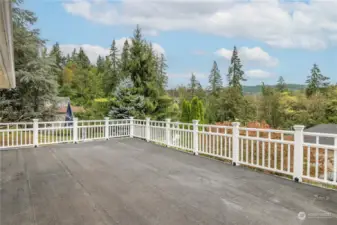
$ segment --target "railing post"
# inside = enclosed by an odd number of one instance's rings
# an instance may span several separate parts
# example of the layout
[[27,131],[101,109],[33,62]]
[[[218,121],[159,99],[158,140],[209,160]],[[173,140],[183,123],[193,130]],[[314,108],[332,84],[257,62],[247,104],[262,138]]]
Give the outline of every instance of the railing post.
[[38,147],[38,119],[33,119],[33,143],[34,147]]
[[78,142],[78,127],[77,129],[78,125],[78,118],[74,117],[73,120],[73,143],[77,144]]
[[104,117],[105,123],[105,139],[108,140],[109,138],[109,117]]
[[295,125],[294,128],[295,132],[294,137],[294,163],[293,167],[294,167],[293,177],[294,181],[298,182],[302,182],[303,164],[303,131],[305,126],[301,125]]
[[170,129],[171,119],[167,118],[169,119],[164,120],[166,121],[166,143],[167,147],[171,146],[171,140]]
[[[334,166],[332,178],[333,181],[337,182],[337,149],[334,149]],[[337,147],[337,137],[335,137],[334,142],[335,147]]]
[[128,118],[130,119],[130,138],[133,138],[134,134],[134,117],[132,117]]
[[146,120],[146,124],[145,133],[146,141],[149,142],[150,140],[150,118],[147,117]]
[[240,122],[233,122],[232,125],[233,126],[232,137],[233,141],[232,139],[232,162],[233,166],[238,166],[239,164],[239,130]]
[[194,155],[198,155],[198,124],[199,120],[194,120],[192,121],[193,123],[193,149]]

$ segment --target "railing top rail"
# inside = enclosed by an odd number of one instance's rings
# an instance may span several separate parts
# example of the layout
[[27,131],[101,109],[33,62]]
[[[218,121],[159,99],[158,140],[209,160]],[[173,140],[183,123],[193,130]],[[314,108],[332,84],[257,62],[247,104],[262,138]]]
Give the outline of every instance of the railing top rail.
[[217,128],[221,128],[232,129],[233,127],[234,126],[219,125],[214,125],[202,124],[198,124],[199,127],[204,127]]
[[171,124],[175,124],[184,125],[189,125],[193,126],[193,123],[189,123],[177,122],[171,122]]
[[337,134],[327,133],[318,133],[314,132],[316,133],[312,132],[303,132],[303,135],[307,136],[311,136],[326,137],[337,138]]
[[303,146],[314,148],[325,149],[333,150],[337,150],[337,146],[333,145],[320,144],[312,143],[305,142],[304,144],[303,142]]
[[293,134],[296,132],[289,130],[279,130],[258,128],[251,128],[243,127],[239,127],[239,130],[242,131],[252,131],[267,132],[279,133],[288,134]]
[[13,123],[0,123],[0,126],[15,125],[31,125],[34,123],[32,122],[15,122]]
[[77,122],[105,122],[105,120],[80,120]]
[[60,124],[69,123],[73,123],[73,121],[56,121],[44,122],[40,121],[42,122],[38,122],[38,124],[59,124],[62,123]]

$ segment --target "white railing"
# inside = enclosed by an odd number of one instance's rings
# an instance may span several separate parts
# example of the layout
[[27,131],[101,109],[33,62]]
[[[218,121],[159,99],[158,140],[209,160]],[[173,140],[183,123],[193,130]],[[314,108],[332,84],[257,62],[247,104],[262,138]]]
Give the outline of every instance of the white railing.
[[232,146],[233,139],[232,138],[233,128],[229,126],[202,125],[198,125],[198,152],[208,155],[226,159],[231,161],[233,157]]
[[[198,124],[198,120],[190,123],[171,122],[168,118],[165,122],[161,121],[152,121],[148,120],[139,120],[133,125],[139,134],[134,136],[143,138],[149,141],[192,152],[196,155],[200,154],[207,155],[228,160],[234,165],[242,165],[268,171],[280,175],[284,175],[292,177],[295,181],[299,182],[315,181],[313,182],[337,185],[337,134],[307,133],[303,132],[304,126],[294,126],[294,131],[286,130],[262,129],[240,127],[240,123],[235,122],[230,126],[225,126]],[[329,137],[335,140],[334,145],[323,145],[318,142],[320,137]],[[305,142],[304,136],[314,136],[317,141],[314,143]]]
[[241,164],[266,170],[283,174],[292,175],[293,171],[292,165],[294,164],[294,131],[287,131],[266,129],[244,128],[239,128],[239,148],[238,152],[239,156],[239,164]]
[[21,147],[29,146],[33,146],[33,122],[28,122],[30,123],[0,123],[0,149],[6,148]]
[[[196,155],[201,154],[219,158],[229,161],[234,165],[242,165],[292,177],[296,181],[313,182],[337,185],[337,134],[328,134],[303,132],[305,126],[294,126],[294,131],[248,128],[242,127],[236,122],[229,126],[224,126],[200,124],[195,120],[191,123],[171,122],[170,118],[165,121],[152,121],[148,118],[144,120],[135,119],[111,120],[107,117],[103,120],[88,120],[78,121],[76,117],[72,122],[57,121],[53,122],[40,122],[36,120],[25,123],[0,123],[0,149],[30,146],[35,146],[60,143],[74,143],[86,141],[123,137],[134,137],[175,148],[192,152]],[[330,138],[331,144],[322,143],[326,138]]]
[[76,118],[72,121],[63,121],[41,122],[34,118],[33,122],[19,123],[0,123],[0,149],[4,149],[13,148],[35,146],[62,143],[77,143],[79,142],[113,138],[118,137],[131,137],[130,124],[132,120],[128,119],[124,120],[109,120],[109,118],[105,118],[104,120],[84,120],[80,121]]
[[72,138],[74,137],[73,132],[73,128],[72,126],[73,122],[57,121],[53,122],[37,122],[38,124],[38,145],[52,144],[59,143],[72,143],[74,139]]
[[133,119],[133,136],[139,138],[145,139],[146,137],[146,121],[144,120],[139,120],[135,119],[134,121]]
[[[331,184],[333,185],[336,184],[337,176],[337,134],[314,133],[304,132],[304,137],[315,137],[310,142],[312,143],[303,143],[303,171],[302,178],[317,182],[321,182]],[[334,145],[320,144],[320,138],[331,138]]]

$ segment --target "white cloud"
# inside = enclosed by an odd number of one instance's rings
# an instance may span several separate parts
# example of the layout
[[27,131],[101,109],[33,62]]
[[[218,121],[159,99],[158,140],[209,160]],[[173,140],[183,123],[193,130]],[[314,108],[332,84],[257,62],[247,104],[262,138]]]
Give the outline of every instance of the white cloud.
[[[255,47],[251,48],[247,47],[241,47],[238,51],[239,56],[241,60],[245,63],[251,62],[260,64],[263,66],[267,66],[272,67],[277,66],[279,62],[277,58],[271,56],[261,48],[259,47]],[[226,48],[221,48],[214,53],[217,55],[225,58],[228,60],[230,60],[232,56],[232,50],[224,49]]]
[[[60,49],[65,56],[68,54],[71,55],[71,54],[75,48],[77,52],[78,52],[81,47],[85,52],[92,63],[94,63],[96,62],[99,55],[104,56],[108,55],[109,54],[109,50],[108,48],[104,48],[100,46],[94,45],[84,44],[80,45],[70,44],[66,44],[62,45],[61,43],[60,48]],[[47,48],[50,49],[51,47],[51,46]]]
[[220,48],[222,49],[218,49],[215,53],[216,55],[226,58],[228,60],[230,60],[232,55],[232,50],[224,49],[226,48]]
[[255,70],[251,70],[245,71],[245,75],[251,78],[262,79],[273,77],[273,74],[269,72],[258,69],[253,69]]
[[[60,48],[62,52],[65,56],[72,53],[75,48],[78,52],[81,47],[84,50],[91,62],[92,63],[96,63],[98,56],[105,56],[109,55],[110,49],[110,47],[106,48],[97,45],[83,44],[78,45],[74,44],[60,44]],[[128,39],[129,44],[131,45],[131,39],[127,38],[124,37],[117,40],[116,41],[116,45],[119,53],[121,53],[124,45],[125,40]],[[156,43],[152,43],[152,47],[153,47],[155,53],[160,54],[165,54],[165,51],[163,47]],[[48,50],[50,50],[52,46],[48,46]],[[99,0],[102,1],[104,0]]]
[[203,0],[199,1],[191,0],[172,0],[168,1],[152,0],[124,0],[120,2],[105,0],[70,0],[63,3],[65,10],[74,15],[80,16],[95,22],[110,25],[133,25],[140,24],[144,30],[153,30],[155,34],[160,31],[185,30],[190,30],[218,35],[231,38],[234,37],[244,38],[261,41],[275,47],[286,48],[319,49],[325,48],[330,45],[337,43],[336,37],[337,33],[337,15],[336,10],[337,4],[337,0],[324,1],[318,0],[311,0],[308,4],[306,1],[300,2],[285,3],[278,0],[265,0],[267,1],[253,0],[246,2],[231,0]]

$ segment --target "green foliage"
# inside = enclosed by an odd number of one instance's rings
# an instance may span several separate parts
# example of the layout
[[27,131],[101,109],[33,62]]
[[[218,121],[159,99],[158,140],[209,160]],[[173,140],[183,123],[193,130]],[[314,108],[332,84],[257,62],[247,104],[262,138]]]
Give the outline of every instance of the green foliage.
[[94,99],[94,100],[89,102],[86,106],[86,110],[84,112],[76,113],[76,117],[80,118],[78,119],[83,119],[100,120],[105,117],[108,116],[112,103],[116,100],[114,99],[103,98],[99,98],[98,99]]
[[205,112],[205,108],[204,110],[203,102],[200,100],[199,99],[198,103],[199,117],[197,118],[201,124],[204,123],[205,119],[205,114],[204,116]]
[[[255,85],[253,86],[243,86],[243,93],[247,95],[256,95],[261,94],[261,90],[262,86],[260,85]],[[286,83],[287,91],[300,91],[306,89],[306,85],[296,84],[290,84]],[[269,85],[270,87],[277,88],[277,84],[275,85]]]
[[306,95],[309,97],[327,88],[329,84],[329,78],[322,75],[320,70],[317,64],[314,64],[312,69],[311,70],[311,76],[310,74],[307,78],[306,84],[307,83]]
[[158,98],[158,105],[154,114],[155,116],[155,118],[153,119],[160,120],[165,120],[166,118],[170,118],[175,117],[172,119],[176,118],[176,116],[172,110],[171,108],[173,103],[173,99],[169,96],[167,95],[163,95]]
[[157,77],[156,81],[159,88],[160,93],[164,93],[167,86],[168,80],[166,69],[167,69],[166,59],[164,55],[164,54],[159,55],[161,56],[156,56],[157,64]]
[[[328,89],[327,100],[322,100],[319,102],[325,102],[326,106],[325,109],[325,113],[320,114],[323,115],[325,114],[326,120],[330,123],[336,123],[337,125],[337,90],[336,86],[333,86]],[[321,109],[322,111],[322,107],[320,107]]]
[[285,79],[281,76],[280,76],[277,82],[277,83],[276,87],[279,92],[283,92],[287,91],[287,85],[284,80]]
[[280,96],[278,91],[274,88],[267,86],[265,86],[263,82],[262,85],[262,101],[260,107],[260,111],[261,111],[260,115],[260,119],[265,121],[273,127],[277,128],[281,125],[280,104],[280,99],[279,101]]
[[132,116],[136,118],[143,119],[145,118],[145,100],[144,96],[137,94],[136,90],[133,83],[131,79],[127,78],[121,82],[114,93],[115,99],[112,103],[112,105],[111,109],[109,113],[109,116],[115,119],[126,119]]
[[214,60],[213,65],[211,72],[209,76],[209,89],[211,94],[217,96],[222,87],[222,80],[219,69],[218,68],[216,61],[215,62]]
[[194,97],[191,102],[191,106],[190,121],[188,122],[191,122],[191,120],[199,120],[199,123],[203,123],[204,121],[204,109],[202,101],[197,98],[199,97]]
[[182,105],[182,109],[180,121],[182,122],[186,122],[186,123],[191,121],[191,103],[189,101],[185,100],[184,100]]
[[199,123],[203,123],[204,121],[204,113],[205,109],[204,109],[202,101],[197,97],[194,97],[191,101],[185,100],[183,101],[182,108],[181,119],[180,117],[181,122],[191,123],[193,119],[194,120],[199,120]]
[[[217,96],[211,95],[210,94],[207,98],[206,104],[205,121],[206,123],[210,123],[211,124],[221,120],[219,113],[220,111],[221,105],[219,100]],[[220,95],[221,91],[219,94]]]
[[124,43],[122,52],[121,56],[120,67],[120,74],[121,72],[120,78],[122,79],[127,78],[131,75],[129,73],[130,55],[130,48],[127,38]]
[[240,89],[234,87],[230,87],[223,90],[220,97],[220,101],[221,106],[219,114],[220,121],[235,121],[240,119],[241,115],[241,107],[243,103],[243,96],[240,90]]
[[241,61],[238,54],[237,48],[234,45],[233,53],[231,59],[231,63],[229,67],[227,76],[228,82],[229,87],[233,87],[239,90],[239,92],[242,92],[242,87],[241,82],[246,80],[244,77],[244,71],[242,70],[242,66]]
[[29,120],[33,118],[52,119],[54,115],[54,109],[52,106],[57,93],[57,79],[58,67],[54,56],[48,56],[44,47],[44,42],[39,36],[39,30],[31,28],[37,20],[35,14],[27,10],[20,8],[18,0],[13,3],[13,20],[14,54],[16,74],[16,80],[17,88],[6,90],[0,90],[0,106],[1,104],[0,119],[3,121],[16,121]]

